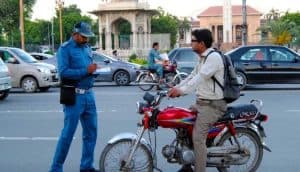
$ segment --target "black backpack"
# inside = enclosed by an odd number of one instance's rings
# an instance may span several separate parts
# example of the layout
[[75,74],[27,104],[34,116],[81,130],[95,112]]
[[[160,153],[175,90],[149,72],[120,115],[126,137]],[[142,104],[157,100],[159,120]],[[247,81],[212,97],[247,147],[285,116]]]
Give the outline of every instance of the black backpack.
[[236,100],[240,97],[240,84],[239,84],[237,79],[235,70],[232,64],[232,62],[229,56],[223,54],[222,52],[218,51],[210,51],[206,57],[207,58],[211,53],[215,52],[219,53],[222,58],[222,59],[224,66],[224,84],[222,84],[213,76],[212,75],[212,79],[221,87],[223,91],[224,99],[227,103],[230,103]]

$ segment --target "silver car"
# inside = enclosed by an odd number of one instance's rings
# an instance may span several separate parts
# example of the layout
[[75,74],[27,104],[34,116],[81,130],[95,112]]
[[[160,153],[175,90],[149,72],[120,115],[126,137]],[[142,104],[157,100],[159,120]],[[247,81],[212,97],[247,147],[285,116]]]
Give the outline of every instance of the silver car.
[[22,88],[26,92],[35,92],[39,89],[41,91],[47,91],[50,87],[58,84],[58,78],[56,66],[40,62],[39,62],[26,52],[21,49],[17,48],[7,47],[0,47],[0,56],[7,65],[11,75],[12,79],[12,87],[18,88]]
[[139,70],[140,69],[140,65],[119,60],[113,58],[98,52],[93,52],[93,56],[92,56],[94,61],[98,66],[97,72],[98,76],[94,79],[97,81],[104,81],[109,82],[114,81],[117,85],[121,85],[121,86],[130,84],[130,82],[135,81]]
[[9,72],[7,67],[4,63],[0,57],[0,100],[2,100],[6,98],[8,96],[10,88],[11,88],[11,77],[9,76]]

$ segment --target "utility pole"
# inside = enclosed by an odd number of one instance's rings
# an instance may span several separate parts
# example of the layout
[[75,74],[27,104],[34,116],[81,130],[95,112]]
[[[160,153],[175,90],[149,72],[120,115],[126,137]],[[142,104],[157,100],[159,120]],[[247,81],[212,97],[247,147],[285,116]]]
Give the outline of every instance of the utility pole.
[[18,27],[20,27],[21,43],[21,47],[24,51],[25,50],[25,46],[24,31],[24,22],[23,7],[23,0],[19,0],[19,13],[20,11],[19,22],[20,26]]
[[243,46],[247,45],[247,13],[246,4],[246,0],[242,0],[242,12],[243,16],[242,31],[242,44]]
[[62,44],[63,40],[62,24],[62,11],[64,3],[64,1],[62,0],[56,0],[56,2],[57,8],[59,12],[59,18],[60,32],[60,44]]
[[51,31],[52,45],[52,51],[54,54],[54,18],[53,16],[51,23]]

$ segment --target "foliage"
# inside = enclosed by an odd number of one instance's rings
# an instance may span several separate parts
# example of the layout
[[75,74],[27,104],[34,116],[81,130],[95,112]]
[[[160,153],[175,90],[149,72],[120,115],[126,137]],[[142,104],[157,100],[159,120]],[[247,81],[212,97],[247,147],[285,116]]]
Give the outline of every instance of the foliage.
[[273,44],[282,45],[283,45],[287,44],[291,42],[292,38],[291,28],[294,27],[295,23],[291,22],[285,21],[278,20],[280,21],[271,21],[269,24],[269,31],[270,31],[272,35],[272,39],[271,39]]
[[134,63],[142,65],[145,65],[143,66],[147,65],[147,60],[140,58],[135,54],[133,54],[129,56],[129,60],[127,61]]
[[[94,23],[92,19],[89,16],[81,15],[81,10],[76,6],[78,5],[71,5],[67,7],[65,7],[63,8],[62,13],[63,33],[63,41],[65,41],[69,39],[70,38],[75,24],[79,23],[81,21],[87,22],[87,23],[91,24],[92,28],[94,33],[97,33],[95,29],[96,27],[97,29],[97,23]],[[60,40],[59,31],[59,11],[56,11],[56,18],[55,16],[54,21],[55,39],[56,37],[55,42],[57,44],[59,44]],[[90,43],[93,44],[95,43],[95,39],[94,37],[91,41],[90,39]]]
[[291,13],[287,12],[281,17],[281,20],[289,22],[294,22],[296,26],[291,28],[291,33],[293,37],[292,44],[300,46],[300,14],[299,12],[295,13]]
[[147,60],[140,58],[135,59],[128,62],[130,62],[142,65],[142,66],[146,66],[147,64]]
[[299,45],[300,35],[299,31],[300,27],[300,13],[290,13],[286,12],[284,16],[280,16],[280,12],[277,10],[272,9],[265,17],[266,21],[266,25],[260,27],[258,30],[267,35],[270,33],[271,37],[269,37],[269,42],[279,45],[284,45],[288,44],[293,43],[296,45]]
[[177,34],[179,22],[179,20],[177,17],[165,12],[160,6],[158,9],[158,14],[153,16],[151,19],[151,29],[152,33],[170,33],[171,35],[171,47],[174,47],[175,44],[177,39]]
[[51,22],[43,20],[32,21],[28,20],[25,23],[25,40],[27,44],[37,44],[41,45],[48,44],[51,34]]
[[133,60],[137,59],[139,57],[135,54],[131,54],[129,57],[129,62],[131,62]]
[[[0,0],[0,34],[3,35],[3,34],[7,35],[7,39],[8,39],[6,42],[11,40],[12,44],[15,42],[19,42],[20,38],[19,29],[19,0]],[[24,18],[26,19],[30,18],[32,12],[32,8],[35,3],[36,0],[24,0]]]

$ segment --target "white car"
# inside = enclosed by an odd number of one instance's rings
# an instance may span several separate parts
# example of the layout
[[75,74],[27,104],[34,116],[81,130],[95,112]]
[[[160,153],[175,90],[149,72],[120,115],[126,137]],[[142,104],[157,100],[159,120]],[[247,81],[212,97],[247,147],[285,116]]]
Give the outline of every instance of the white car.
[[29,54],[21,49],[17,48],[7,47],[0,47],[0,56],[7,65],[11,75],[12,81],[12,87],[18,88],[22,88],[26,92],[36,92],[38,89],[43,92],[48,90],[51,86],[59,85],[58,79],[57,70],[55,66],[53,65],[40,62],[35,59]]

